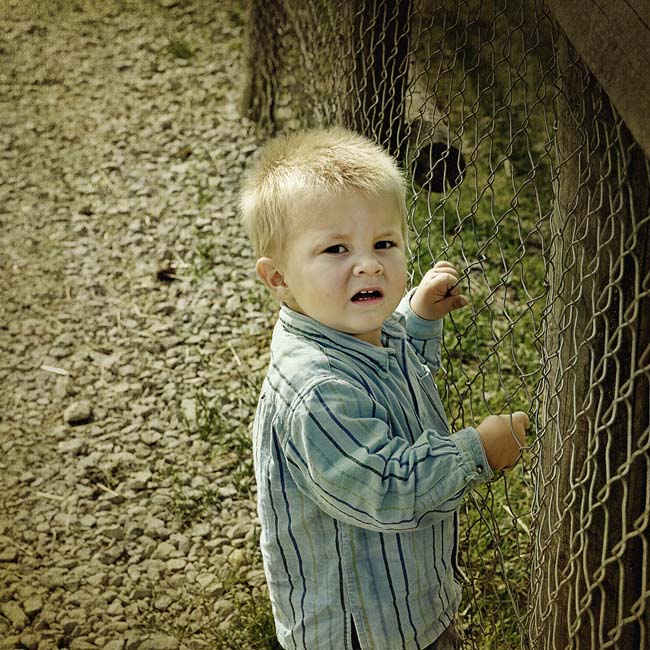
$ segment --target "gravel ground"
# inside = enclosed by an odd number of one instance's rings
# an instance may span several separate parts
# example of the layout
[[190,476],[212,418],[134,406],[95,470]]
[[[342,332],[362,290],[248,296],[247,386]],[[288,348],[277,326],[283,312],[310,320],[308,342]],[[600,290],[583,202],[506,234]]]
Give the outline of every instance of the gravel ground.
[[238,1],[162,0],[156,2],[0,1],[3,37],[0,41],[0,270],[0,638],[0,648],[154,650],[209,647],[231,621],[240,603],[265,591],[257,548],[258,532],[250,465],[248,431],[273,318],[271,305],[254,278],[248,244],[236,217],[236,186],[256,141],[251,126],[237,114],[243,15]]

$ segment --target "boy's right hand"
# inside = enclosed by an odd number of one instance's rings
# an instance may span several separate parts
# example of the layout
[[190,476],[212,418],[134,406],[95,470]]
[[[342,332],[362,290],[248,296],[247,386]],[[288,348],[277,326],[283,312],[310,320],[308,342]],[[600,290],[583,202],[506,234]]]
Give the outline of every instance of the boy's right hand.
[[491,415],[484,419],[477,427],[488,461],[492,469],[497,471],[513,467],[519,458],[521,449],[525,444],[525,430],[529,424],[529,419],[527,414],[523,412],[517,412],[507,415]]

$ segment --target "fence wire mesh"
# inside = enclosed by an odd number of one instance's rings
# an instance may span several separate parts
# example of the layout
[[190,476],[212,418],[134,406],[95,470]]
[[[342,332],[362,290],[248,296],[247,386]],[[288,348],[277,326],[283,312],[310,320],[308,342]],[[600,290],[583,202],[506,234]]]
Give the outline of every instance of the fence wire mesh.
[[268,131],[338,123],[357,129],[385,145],[401,162],[409,177],[410,270],[414,282],[439,258],[458,263],[471,307],[449,316],[444,339],[445,372],[439,383],[453,430],[475,424],[488,414],[527,410],[535,427],[518,469],[470,495],[463,509],[462,560],[467,578],[460,624],[466,649],[650,648],[650,480],[650,165],[603,91],[557,27],[549,10],[539,0],[354,0],[252,0],[249,25],[248,80],[242,103],[250,116]]

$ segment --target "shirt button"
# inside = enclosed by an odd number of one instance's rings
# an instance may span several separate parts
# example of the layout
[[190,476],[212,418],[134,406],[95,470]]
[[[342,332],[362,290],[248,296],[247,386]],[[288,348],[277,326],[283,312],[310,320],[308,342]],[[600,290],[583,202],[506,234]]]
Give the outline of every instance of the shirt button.
[[482,465],[478,465],[476,468],[476,470],[479,475],[483,473],[483,467]]

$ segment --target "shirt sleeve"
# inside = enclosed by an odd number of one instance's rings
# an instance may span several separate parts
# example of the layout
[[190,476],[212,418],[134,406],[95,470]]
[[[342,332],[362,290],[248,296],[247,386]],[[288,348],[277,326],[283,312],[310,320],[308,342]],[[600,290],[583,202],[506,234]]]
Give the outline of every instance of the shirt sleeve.
[[354,525],[385,532],[410,530],[430,525],[457,509],[465,493],[476,484],[490,479],[492,474],[476,429],[464,429],[451,436],[432,430],[423,431],[413,444],[392,431],[387,411],[362,388],[344,380],[327,379],[310,388],[292,409],[283,446],[290,473],[298,488],[333,517]]
[[413,288],[402,298],[393,315],[405,329],[408,341],[434,374],[441,368],[441,349],[444,319],[436,320],[428,320],[420,317],[411,309],[410,300],[416,288]]

